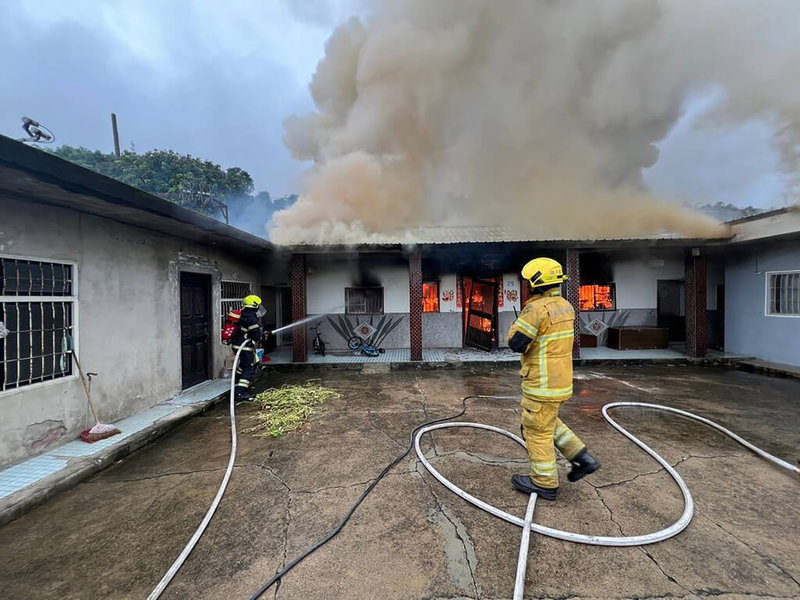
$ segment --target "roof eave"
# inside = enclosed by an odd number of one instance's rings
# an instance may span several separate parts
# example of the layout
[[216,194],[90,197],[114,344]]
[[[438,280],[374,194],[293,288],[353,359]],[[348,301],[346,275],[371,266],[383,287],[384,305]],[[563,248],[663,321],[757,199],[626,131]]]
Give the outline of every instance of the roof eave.
[[[219,245],[229,245],[256,253],[273,252],[274,248],[270,242],[164,199],[22,143],[0,135],[0,162],[27,173],[39,180],[56,185],[69,192],[96,196],[106,202],[193,226],[217,239]],[[39,199],[27,198],[43,204],[55,204],[44,198]],[[104,216],[98,211],[92,211],[98,216]],[[190,236],[182,236],[194,242]]]

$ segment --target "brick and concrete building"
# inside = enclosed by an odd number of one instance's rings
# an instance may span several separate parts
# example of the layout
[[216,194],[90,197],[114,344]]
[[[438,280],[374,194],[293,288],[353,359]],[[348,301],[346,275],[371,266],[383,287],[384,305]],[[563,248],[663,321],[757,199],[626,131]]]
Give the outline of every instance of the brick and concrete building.
[[[74,347],[85,371],[97,372],[92,393],[106,423],[141,412],[201,382],[219,378],[231,351],[218,341],[223,314],[249,293],[261,294],[268,311],[264,327],[273,329],[313,315],[331,354],[352,355],[347,343],[354,335],[416,362],[430,349],[474,348],[474,352],[503,350],[506,332],[527,297],[518,273],[527,260],[547,255],[564,263],[569,279],[565,293],[578,312],[574,356],[624,357],[627,348],[668,348],[673,354],[697,357],[720,350],[800,367],[800,211],[785,209],[731,223],[729,239],[683,239],[668,235],[616,240],[526,239],[497,227],[429,228],[378,237],[350,246],[301,245],[281,247],[28,146],[0,136],[0,465],[36,454],[74,437],[89,424],[86,400],[68,347]],[[278,334],[278,350],[297,363],[308,360],[313,333],[306,325]]]

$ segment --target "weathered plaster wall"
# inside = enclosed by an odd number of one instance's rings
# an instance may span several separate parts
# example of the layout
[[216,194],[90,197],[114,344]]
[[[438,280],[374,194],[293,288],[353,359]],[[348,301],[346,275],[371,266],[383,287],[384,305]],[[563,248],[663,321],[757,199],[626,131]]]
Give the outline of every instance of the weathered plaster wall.
[[384,287],[384,313],[409,313],[409,274],[407,260],[400,256],[373,255],[365,254],[356,262],[350,255],[309,255],[307,259],[307,314],[345,314],[345,288],[365,283],[359,279],[365,277]]
[[616,289],[617,300],[616,305],[617,309],[657,309],[657,280],[682,280],[684,276],[684,263],[681,255],[676,253],[650,256],[651,257],[633,256],[620,257],[612,260],[613,279]]
[[[259,269],[210,248],[70,210],[2,199],[0,203],[0,254],[77,262],[77,328],[75,337],[78,355],[84,370],[100,374],[93,381],[92,394],[102,420],[110,423],[145,409],[176,394],[181,388],[179,305],[179,283],[181,270],[212,275],[213,374],[217,377],[230,351],[219,342],[217,327],[220,322],[220,279],[260,282]],[[0,463],[6,463],[46,449],[75,436],[87,425],[87,404],[81,383],[75,376],[0,393]]]
[[[360,323],[365,322],[377,327],[380,323],[397,322],[396,326],[379,345],[384,348],[408,348],[410,343],[409,322],[409,272],[407,259],[399,255],[373,254],[363,254],[357,257],[351,254],[335,254],[331,255],[309,255],[307,259],[307,313],[320,318],[310,325],[319,326],[320,333],[328,349],[334,351],[347,351],[347,341],[330,323],[331,318],[338,324],[344,319],[353,327],[343,327],[348,330]],[[382,285],[384,292],[384,313],[372,315],[345,315],[345,288],[364,284]],[[307,328],[309,349],[315,333]]]
[[725,283],[726,300],[725,313],[725,352],[750,356],[767,361],[800,366],[800,316],[766,316],[766,291],[767,273],[771,271],[800,270],[800,240],[791,242],[762,244],[732,249],[727,255]]

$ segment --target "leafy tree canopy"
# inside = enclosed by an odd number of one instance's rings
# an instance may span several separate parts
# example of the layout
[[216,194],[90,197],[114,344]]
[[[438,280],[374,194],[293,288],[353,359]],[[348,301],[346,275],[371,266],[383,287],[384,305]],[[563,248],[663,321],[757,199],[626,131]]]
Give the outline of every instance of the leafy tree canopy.
[[148,192],[166,197],[181,204],[212,214],[216,210],[208,198],[224,201],[231,196],[249,196],[254,190],[254,183],[249,173],[238,167],[224,169],[218,164],[189,155],[183,155],[170,150],[153,150],[140,154],[127,150],[118,159],[114,154],[91,150],[81,147],[62,146],[50,152],[59,157]]

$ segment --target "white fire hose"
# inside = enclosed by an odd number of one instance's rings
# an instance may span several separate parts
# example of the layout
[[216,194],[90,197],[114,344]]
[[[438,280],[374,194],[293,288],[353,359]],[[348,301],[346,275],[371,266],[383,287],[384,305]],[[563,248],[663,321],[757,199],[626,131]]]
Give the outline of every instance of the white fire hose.
[[[690,491],[680,475],[659,455],[646,444],[625,429],[609,416],[608,411],[615,408],[630,407],[659,410],[679,415],[711,426],[758,455],[785,469],[800,475],[800,469],[791,464],[764,451],[713,421],[686,411],[656,404],[633,402],[614,402],[603,406],[602,413],[607,422],[652,457],[668,472],[680,489],[684,499],[684,510],[678,520],[668,527],[652,533],[634,536],[599,536],[577,533],[555,529],[532,522],[532,516],[536,495],[532,493],[524,520],[489,504],[469,494],[451,482],[437,471],[424,455],[420,447],[420,439],[425,433],[439,429],[454,428],[473,428],[496,432],[518,442],[524,449],[525,443],[521,438],[501,428],[479,423],[461,422],[444,422],[424,427],[419,430],[414,441],[415,452],[423,465],[439,482],[463,499],[495,516],[524,529],[520,549],[514,598],[522,598],[527,555],[529,530],[551,537],[571,542],[593,545],[610,546],[636,546],[650,544],[665,540],[676,535],[688,526],[693,516],[694,504]],[[508,396],[482,396],[486,398],[508,399]]]
[[[474,497],[452,483],[435,469],[420,450],[420,439],[426,433],[437,429],[454,428],[475,428],[500,433],[525,447],[524,441],[516,435],[500,428],[479,423],[461,422],[444,422],[421,427],[414,438],[413,446],[418,457],[427,470],[441,483],[460,497],[495,516],[523,528],[514,594],[514,600],[522,598],[527,560],[530,531],[567,541],[592,545],[615,546],[638,546],[662,541],[674,536],[687,527],[692,518],[694,505],[692,497],[684,481],[666,461],[648,446],[617,423],[609,416],[608,411],[613,408],[626,407],[647,408],[673,413],[708,425],[730,437],[753,452],[781,467],[800,475],[800,469],[762,450],[734,433],[712,421],[682,410],[655,404],[632,402],[616,402],[605,405],[602,410],[603,417],[616,429],[655,459],[670,475],[678,485],[684,497],[684,511],[678,520],[670,526],[657,532],[636,536],[599,536],[582,534],[554,529],[532,522],[537,495],[531,494],[524,519],[501,510]],[[231,450],[227,468],[217,493],[202,521],[180,554],[148,597],[148,600],[158,599],[193,550],[212,518],[221,500],[233,471],[237,450],[237,438],[235,412],[235,376],[242,350],[250,340],[246,340],[236,353],[231,378],[230,401]],[[517,396],[476,395],[471,397],[490,399],[517,399]],[[400,459],[402,455],[385,469],[384,473]],[[308,552],[319,547],[320,542]]]
[[246,339],[239,348],[235,355],[231,377],[230,394],[230,415],[231,437],[231,448],[228,465],[222,481],[215,497],[199,526],[182,551],[158,584],[148,596],[148,600],[156,600],[164,591],[190,554],[201,537],[212,518],[221,500],[233,471],[237,450],[237,437],[235,411],[235,386],[236,372],[241,352],[250,341]]

